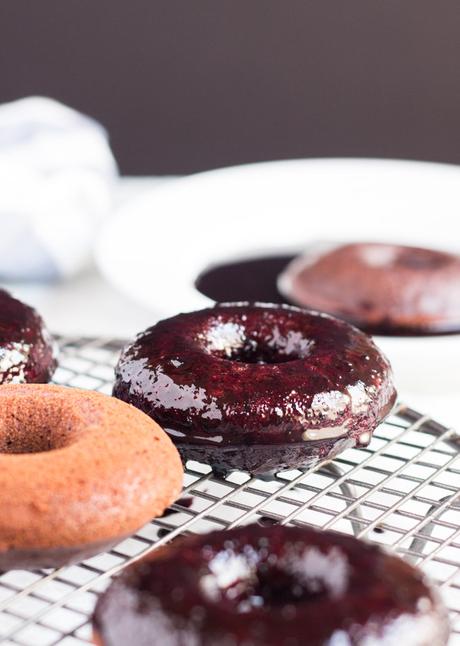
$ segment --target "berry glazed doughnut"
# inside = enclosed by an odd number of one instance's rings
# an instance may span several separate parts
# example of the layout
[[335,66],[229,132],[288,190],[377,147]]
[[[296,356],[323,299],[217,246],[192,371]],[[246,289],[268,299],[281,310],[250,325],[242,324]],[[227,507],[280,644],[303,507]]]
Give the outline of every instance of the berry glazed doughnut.
[[264,304],[226,304],[192,313],[182,314],[160,322],[139,335],[133,344],[124,349],[117,365],[114,395],[144,411],[162,426],[174,441],[184,460],[191,459],[211,464],[215,472],[223,474],[238,469],[263,475],[287,468],[309,467],[350,447],[368,444],[374,429],[392,409],[396,396],[389,364],[368,336],[344,322],[326,315],[293,307]]
[[325,249],[312,247],[305,255],[296,259],[290,263],[279,279],[279,289],[291,302],[324,311],[344,319],[370,333],[386,335],[415,335],[460,332],[460,256],[439,251],[413,247],[373,243],[329,246]]
[[153,517],[161,514],[180,492],[183,472],[178,452],[165,433],[149,418],[136,409],[101,393],[50,385],[2,385],[0,392],[0,570],[55,567],[81,560],[107,549],[134,532]]
[[132,642],[138,646],[304,646],[444,646],[447,642],[449,630],[446,611],[421,572],[399,558],[385,553],[380,548],[348,536],[306,528],[277,526],[266,528],[252,526],[187,538],[130,567],[115,581],[98,601],[93,619],[94,641],[99,646],[124,646]]
[[33,308],[12,297],[9,293],[4,290],[0,289],[0,384],[9,383],[45,383],[50,380],[56,368],[56,348],[41,318]]

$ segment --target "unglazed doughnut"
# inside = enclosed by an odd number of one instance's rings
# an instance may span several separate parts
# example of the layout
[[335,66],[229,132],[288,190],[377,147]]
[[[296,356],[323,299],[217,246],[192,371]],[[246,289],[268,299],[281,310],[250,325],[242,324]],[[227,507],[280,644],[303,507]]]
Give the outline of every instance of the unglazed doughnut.
[[192,313],[182,314],[158,323],[141,334],[123,351],[117,366],[114,395],[144,411],[163,427],[176,444],[184,460],[191,459],[210,463],[216,472],[224,473],[238,468],[254,474],[268,474],[283,468],[307,467],[356,445],[367,446],[375,428],[391,410],[396,396],[389,364],[368,336],[344,322],[326,315],[293,307],[246,303],[222,305]]
[[99,646],[124,646],[131,643],[137,646],[307,646],[445,646],[449,632],[446,611],[421,572],[399,558],[387,554],[375,545],[364,543],[352,537],[305,528],[276,526],[267,528],[252,526],[187,538],[174,546],[160,549],[150,557],[129,568],[116,580],[98,601],[93,620],[95,643]]
[[0,384],[9,383],[46,383],[51,379],[56,367],[56,348],[41,318],[33,308],[12,297],[9,293],[4,290],[0,289]]
[[279,279],[279,288],[290,301],[298,305],[310,307],[333,314],[350,322],[370,333],[391,335],[432,334],[460,331],[460,256],[433,250],[405,246],[371,243],[357,243],[353,244],[330,246],[324,249],[312,247],[301,257],[291,262]]
[[178,453],[166,434],[149,418],[134,408],[101,393],[50,385],[3,385],[0,390],[0,570],[54,567],[86,558],[110,547],[162,512],[176,498],[181,488],[183,471]]

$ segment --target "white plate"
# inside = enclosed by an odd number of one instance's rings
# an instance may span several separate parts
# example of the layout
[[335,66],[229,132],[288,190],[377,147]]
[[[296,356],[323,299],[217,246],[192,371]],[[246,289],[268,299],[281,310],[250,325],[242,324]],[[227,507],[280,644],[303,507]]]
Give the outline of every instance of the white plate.
[[[359,159],[315,159],[262,163],[207,172],[169,182],[125,203],[105,225],[96,252],[99,267],[107,278],[123,292],[152,310],[152,322],[157,318],[205,306],[212,302],[194,289],[193,282],[198,273],[209,264],[236,257],[297,249],[314,241],[361,240],[398,242],[460,251],[460,240],[456,234],[460,220],[460,168],[451,165],[406,161]],[[446,388],[460,390],[460,338],[455,336],[440,338],[398,339],[379,339],[394,365],[401,390],[420,393],[445,392]]]

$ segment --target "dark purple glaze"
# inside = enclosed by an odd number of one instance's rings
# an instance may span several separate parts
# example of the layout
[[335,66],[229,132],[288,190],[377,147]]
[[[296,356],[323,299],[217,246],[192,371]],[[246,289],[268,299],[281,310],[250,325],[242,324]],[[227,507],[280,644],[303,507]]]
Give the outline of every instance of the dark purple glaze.
[[[179,506],[185,509],[188,509],[192,507],[194,499],[190,496],[186,496],[177,500],[175,503],[175,506]],[[160,518],[164,518],[176,513],[179,513],[180,510],[169,508],[166,508]]]
[[41,318],[33,308],[12,297],[8,292],[0,289],[0,384],[9,383],[47,383],[51,378],[56,368],[55,346]]
[[124,350],[117,365],[114,395],[146,412],[167,431],[180,450],[182,457],[210,463],[216,471],[224,473],[236,468],[255,473],[270,473],[283,468],[306,467],[356,444],[367,445],[376,426],[391,411],[396,395],[388,362],[368,337],[348,324],[331,317],[293,307],[264,304],[229,304],[178,316],[162,321],[138,336],[135,342]]
[[139,646],[292,646],[392,645],[399,643],[403,646],[441,646],[447,643],[448,625],[445,611],[420,571],[398,558],[385,553],[375,545],[367,544],[349,536],[297,527],[264,527],[252,526],[191,537],[165,549],[125,571],[99,600],[94,615],[94,626],[97,643],[107,646],[124,646],[132,642]]
[[195,281],[195,286],[201,293],[218,302],[234,302],[249,301],[254,302],[259,301],[275,303],[287,303],[285,297],[278,291],[277,284],[278,277],[288,264],[294,259],[295,255],[276,255],[244,259],[212,266],[204,270]]

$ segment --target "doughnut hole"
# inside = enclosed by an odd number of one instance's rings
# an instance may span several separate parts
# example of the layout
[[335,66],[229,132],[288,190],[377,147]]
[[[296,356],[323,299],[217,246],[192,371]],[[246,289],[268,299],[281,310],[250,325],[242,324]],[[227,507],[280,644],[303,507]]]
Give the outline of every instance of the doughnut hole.
[[314,342],[305,336],[303,332],[295,329],[289,329],[281,333],[277,326],[269,325],[254,329],[249,329],[245,326],[244,321],[224,322],[216,321],[209,328],[204,336],[202,344],[206,352],[215,357],[231,361],[248,364],[277,364],[306,359],[310,355]]
[[[322,572],[320,568],[310,572],[303,565],[302,558],[288,559],[277,559],[272,556],[267,560],[254,560],[251,554],[248,559],[244,554],[228,556],[224,551],[215,555],[209,564],[209,572],[202,577],[200,583],[204,594],[213,602],[226,606],[229,610],[241,613],[246,613],[256,610],[268,611],[286,607],[318,602],[335,596],[338,590],[331,588],[330,571],[337,567],[335,557],[331,560],[325,555],[318,560],[315,554],[313,558],[330,572]],[[339,582],[339,586],[346,587],[346,574],[345,579]]]
[[231,348],[228,354],[225,358],[232,361],[249,364],[279,364],[297,360],[301,358],[293,353],[289,354],[284,353],[277,348],[262,345],[254,341],[248,340],[248,342],[241,347]]
[[77,420],[73,418],[72,412],[64,409],[63,405],[57,405],[55,401],[49,401],[45,398],[38,403],[34,398],[33,404],[24,398],[18,398],[11,402],[4,403],[0,412],[0,453],[13,454],[36,453],[50,451],[66,447],[74,442]]

